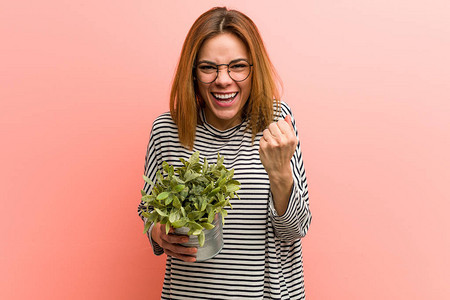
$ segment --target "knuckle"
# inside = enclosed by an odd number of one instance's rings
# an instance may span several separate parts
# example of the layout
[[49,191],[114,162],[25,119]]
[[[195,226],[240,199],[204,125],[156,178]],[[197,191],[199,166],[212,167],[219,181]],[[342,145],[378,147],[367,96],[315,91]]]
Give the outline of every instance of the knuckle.
[[169,244],[173,244],[175,241],[175,236],[174,236],[170,234],[165,236],[165,241]]
[[160,246],[164,249],[165,253],[167,251],[170,251],[170,244],[163,240],[162,241],[162,242]]
[[168,237],[168,241],[173,244],[176,243],[178,243],[180,238],[180,237],[177,236],[172,234],[169,234]]
[[163,245],[167,245],[171,244],[167,239],[163,238],[161,240]]
[[172,243],[172,237],[169,235],[165,235],[164,239],[163,240],[167,243]]

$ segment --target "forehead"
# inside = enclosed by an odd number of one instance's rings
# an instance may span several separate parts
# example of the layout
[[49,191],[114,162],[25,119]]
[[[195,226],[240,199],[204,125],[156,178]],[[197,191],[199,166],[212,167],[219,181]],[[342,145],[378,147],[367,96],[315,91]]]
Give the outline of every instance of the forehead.
[[199,51],[198,56],[198,60],[206,60],[214,62],[218,64],[223,63],[227,63],[233,60],[241,58],[245,59],[249,59],[247,49],[245,45],[238,37],[233,34],[229,33],[222,33],[205,41]]

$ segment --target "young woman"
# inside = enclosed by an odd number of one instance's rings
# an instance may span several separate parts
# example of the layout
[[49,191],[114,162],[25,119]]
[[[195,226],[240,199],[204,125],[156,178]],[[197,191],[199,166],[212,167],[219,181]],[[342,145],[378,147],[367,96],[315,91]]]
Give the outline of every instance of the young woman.
[[[297,132],[291,110],[286,103],[280,101],[275,73],[255,24],[245,15],[240,12],[223,8],[213,8],[200,16],[194,23],[185,40],[172,88],[169,113],[162,114],[154,122],[146,156],[145,173],[153,182],[157,170],[162,169],[162,161],[175,165],[180,165],[179,157],[188,159],[195,150],[212,162],[216,161],[218,152],[225,157],[224,166],[229,169],[234,168],[234,178],[241,182],[240,199],[231,199],[233,209],[229,210],[223,230],[224,247],[216,257],[200,262],[195,261],[196,248],[188,248],[179,244],[188,241],[188,236],[180,236],[165,232],[165,226],[157,223],[150,227],[148,234],[155,255],[167,254],[166,268],[161,299],[305,299],[301,239],[305,236],[311,221],[306,177]],[[151,193],[151,186],[144,184],[144,191]]]

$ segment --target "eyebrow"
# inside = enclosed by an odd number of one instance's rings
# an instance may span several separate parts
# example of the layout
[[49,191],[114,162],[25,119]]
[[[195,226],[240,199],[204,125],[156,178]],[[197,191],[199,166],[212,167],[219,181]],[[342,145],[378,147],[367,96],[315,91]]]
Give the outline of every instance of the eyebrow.
[[[206,63],[215,65],[219,65],[217,63],[207,60],[202,60],[200,61],[196,64]],[[244,58],[238,58],[236,59],[235,59],[229,62],[229,64],[235,62],[243,60],[248,62],[248,60]]]

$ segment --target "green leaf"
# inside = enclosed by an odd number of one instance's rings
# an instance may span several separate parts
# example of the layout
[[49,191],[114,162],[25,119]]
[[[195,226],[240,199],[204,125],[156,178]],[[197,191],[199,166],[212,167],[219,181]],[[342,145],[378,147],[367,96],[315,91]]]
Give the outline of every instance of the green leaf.
[[200,223],[201,227],[202,225],[204,229],[209,230],[213,229],[215,226],[215,225],[208,223],[204,222],[206,223]]
[[240,182],[236,180],[230,179],[232,180],[230,180],[226,183],[229,184],[240,185]]
[[142,216],[143,216],[148,219],[150,217],[150,213],[144,211],[143,213],[142,211]]
[[225,217],[229,214],[228,213],[225,209],[221,209],[220,212],[223,217]]
[[158,212],[154,211],[150,214],[150,216],[147,221],[153,222],[157,221],[159,216]]
[[145,182],[146,182],[151,186],[155,185],[154,184],[147,176],[143,175],[143,178]]
[[167,173],[169,172],[169,164],[165,161],[163,161],[162,166],[164,171]]
[[226,200],[225,199],[224,195],[221,193],[219,193],[217,199],[218,197],[219,202]]
[[170,194],[165,200],[165,204],[166,206],[170,204],[172,202],[173,198],[172,194],[171,196]]
[[220,190],[220,187],[218,187],[214,189],[208,194],[208,197],[212,197],[217,194]]
[[203,229],[195,229],[192,233],[192,235],[197,235],[197,236],[201,234],[203,231]]
[[179,158],[179,159],[183,164],[185,167],[187,165],[187,161],[183,158]]
[[203,247],[205,242],[205,235],[203,231],[201,231],[198,237],[199,245],[201,247]]
[[203,228],[203,226],[198,223],[193,221],[189,221],[188,224],[191,229],[198,230],[202,230]]
[[144,227],[144,232],[142,233],[146,234],[147,234],[147,233],[149,229],[152,224],[152,222],[146,222],[146,223]]
[[163,192],[159,194],[156,199],[161,201],[162,200],[166,199],[169,195],[169,193],[167,192]]
[[158,171],[156,175],[156,178],[159,184],[163,185],[163,177],[160,171]]
[[157,208],[155,208],[155,210],[159,215],[163,217],[167,217],[168,216],[166,212],[164,212],[161,210]]
[[185,183],[186,183],[197,178],[198,177],[202,175],[198,173],[195,173],[195,172],[191,170],[187,170],[185,174],[184,179]]
[[176,186],[175,187],[173,190],[173,192],[178,193],[182,191],[185,187],[185,185],[181,184],[180,184]]
[[222,178],[218,183],[218,187],[223,187],[227,181],[227,178]]
[[200,211],[203,211],[201,212],[205,211],[207,204],[208,204],[205,198],[203,196],[201,199],[201,204]]
[[212,190],[213,186],[212,182],[211,184],[208,185],[202,192],[202,194],[206,194],[210,192]]
[[151,200],[151,195],[145,195],[143,196],[142,196],[141,200],[143,201],[147,201]]
[[178,197],[177,196],[173,196],[173,206],[178,209],[179,209],[183,208],[181,207],[181,203]]
[[170,230],[170,224],[168,223],[166,223],[166,234],[168,234]]
[[232,179],[232,178],[234,175],[234,169],[231,169],[228,173],[226,177],[228,180]]
[[180,195],[183,199],[187,197],[189,193],[189,189],[185,188],[187,189],[184,189],[184,190],[180,192]]
[[145,191],[143,190],[141,190],[141,196],[146,196],[147,195]]
[[218,208],[223,207],[226,205],[226,200],[224,200],[219,202],[215,204],[214,203],[214,208]]
[[208,162],[206,156],[204,159],[203,169],[202,167],[202,173],[205,174],[207,172],[208,168]]
[[219,152],[218,154],[217,163],[217,167],[218,167],[222,166],[224,161],[224,157],[222,156],[220,156]]
[[195,152],[191,155],[191,156],[188,161],[190,164],[194,164],[199,162],[199,154],[201,154],[197,151]]
[[179,214],[172,211],[169,216],[169,222],[172,223],[176,221],[179,217]]
[[187,216],[190,220],[195,221],[193,220],[197,220],[203,216],[204,212],[194,211],[187,214],[189,215]]
[[211,223],[214,221],[215,216],[215,212],[216,211],[212,210],[208,213],[208,222]]
[[177,220],[173,222],[172,221],[172,226],[175,228],[179,228],[185,226],[188,221],[188,219],[186,218],[182,218],[178,220]]
[[226,190],[228,193],[233,192],[234,192],[240,189],[241,188],[237,185],[233,184],[229,184],[226,186]]

